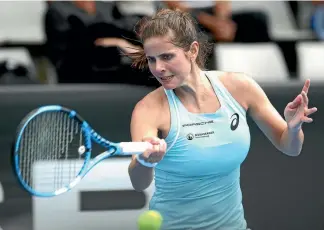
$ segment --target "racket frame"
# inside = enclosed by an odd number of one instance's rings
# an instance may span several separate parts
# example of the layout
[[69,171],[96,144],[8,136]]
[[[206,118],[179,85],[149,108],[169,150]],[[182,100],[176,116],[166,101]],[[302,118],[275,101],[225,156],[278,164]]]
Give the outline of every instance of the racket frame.
[[[92,168],[105,159],[115,155],[127,155],[140,154],[152,146],[150,143],[144,142],[125,142],[115,143],[107,140],[94,131],[84,119],[78,114],[75,111],[59,105],[48,105],[35,109],[27,114],[18,126],[15,144],[13,153],[13,166],[14,172],[18,180],[24,189],[32,195],[39,197],[53,197],[64,193],[70,190],[78,184],[81,180]],[[84,145],[85,149],[83,154],[84,156],[84,162],[79,172],[74,179],[70,183],[54,192],[50,192],[46,193],[34,191],[23,179],[19,165],[19,146],[25,129],[32,119],[44,112],[63,112],[69,114],[70,117],[80,123],[81,131],[84,135]],[[92,141],[102,146],[108,150],[91,159]]]

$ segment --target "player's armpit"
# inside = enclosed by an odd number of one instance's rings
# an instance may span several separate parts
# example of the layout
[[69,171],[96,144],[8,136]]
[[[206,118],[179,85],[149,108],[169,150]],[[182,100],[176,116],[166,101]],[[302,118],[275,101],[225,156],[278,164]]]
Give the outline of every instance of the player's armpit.
[[272,143],[278,150],[283,151],[281,144],[281,137],[283,133],[287,128],[287,123],[275,108],[272,104],[263,90],[251,77],[245,75],[245,88],[244,92],[247,94],[246,96],[249,114],[261,130]]

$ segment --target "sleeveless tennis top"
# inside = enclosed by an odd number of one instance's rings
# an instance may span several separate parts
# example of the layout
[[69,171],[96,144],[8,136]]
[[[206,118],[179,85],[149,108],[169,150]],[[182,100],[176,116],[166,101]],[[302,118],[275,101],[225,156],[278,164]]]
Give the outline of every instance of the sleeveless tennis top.
[[187,230],[191,229],[208,230],[247,230],[242,201],[242,195],[240,185],[240,166],[246,157],[250,147],[250,133],[246,118],[246,111],[230,94],[218,78],[218,71],[205,71],[206,75],[211,83],[221,105],[219,109],[214,113],[194,114],[187,110],[172,90],[165,90],[168,99],[171,115],[171,127],[165,140],[169,146],[165,156],[156,167],[154,176],[155,190],[149,205],[149,209],[159,211],[164,218],[162,230]]

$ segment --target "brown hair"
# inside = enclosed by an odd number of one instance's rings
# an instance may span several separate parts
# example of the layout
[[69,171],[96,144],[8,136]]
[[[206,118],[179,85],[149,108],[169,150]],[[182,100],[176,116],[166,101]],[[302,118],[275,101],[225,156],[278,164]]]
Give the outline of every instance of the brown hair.
[[[199,42],[199,52],[197,57],[196,62],[199,67],[203,69],[207,58],[209,54],[212,49],[212,45],[208,41],[207,36],[201,32],[198,32],[197,24],[195,20],[191,17],[189,13],[183,12],[179,10],[161,9],[156,14],[151,17],[145,17],[141,19],[135,28],[135,32],[139,38],[142,44],[146,39],[156,36],[165,36],[171,33],[171,41],[174,45],[184,49],[184,51],[188,51],[192,42],[196,41]],[[143,69],[147,67],[147,60],[143,48],[137,52],[131,54],[130,56],[133,60],[133,66],[138,68]]]

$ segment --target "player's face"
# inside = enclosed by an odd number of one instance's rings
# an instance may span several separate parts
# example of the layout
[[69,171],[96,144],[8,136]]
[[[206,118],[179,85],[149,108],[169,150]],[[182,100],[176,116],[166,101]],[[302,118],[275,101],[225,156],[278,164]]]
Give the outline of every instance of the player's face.
[[144,50],[148,61],[148,65],[151,72],[162,85],[166,89],[174,89],[182,85],[186,80],[188,78],[191,71],[191,62],[183,49],[172,44],[168,38],[169,37],[154,37],[147,39],[144,43]]

